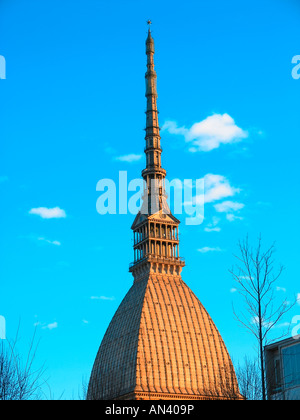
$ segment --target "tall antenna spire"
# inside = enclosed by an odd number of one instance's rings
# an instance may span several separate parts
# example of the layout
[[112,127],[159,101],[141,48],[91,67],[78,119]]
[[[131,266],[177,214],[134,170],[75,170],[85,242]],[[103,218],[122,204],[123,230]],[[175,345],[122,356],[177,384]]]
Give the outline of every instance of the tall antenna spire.
[[166,200],[164,186],[164,180],[166,176],[166,172],[161,165],[161,156],[162,150],[160,144],[160,129],[158,120],[157,97],[157,76],[154,65],[154,56],[155,50],[154,41],[151,34],[150,26],[152,22],[150,20],[146,22],[149,26],[148,35],[146,42],[147,66],[147,71],[145,76],[146,80],[146,93],[145,95],[147,99],[146,122],[146,137],[145,135],[146,145],[145,151],[146,157],[146,169],[141,173],[147,185],[147,189],[145,192],[144,200],[148,200],[148,210],[150,215],[160,210],[169,211]]
[[136,217],[132,227],[134,234],[134,261],[130,266],[130,270],[133,274],[135,281],[139,281],[152,273],[162,272],[162,268],[165,273],[180,275],[181,270],[185,263],[183,259],[179,255],[179,240],[178,229],[180,221],[173,216],[168,206],[165,188],[165,182],[166,172],[161,165],[161,156],[162,150],[160,144],[160,130],[158,121],[157,98],[157,91],[156,84],[157,76],[154,67],[154,41],[152,37],[150,27],[151,21],[148,21],[149,28],[146,43],[147,64],[146,81],[146,95],[147,100],[146,121],[146,146],[145,150],[146,158],[146,168],[141,172],[145,182],[144,194],[142,200],[142,207]]

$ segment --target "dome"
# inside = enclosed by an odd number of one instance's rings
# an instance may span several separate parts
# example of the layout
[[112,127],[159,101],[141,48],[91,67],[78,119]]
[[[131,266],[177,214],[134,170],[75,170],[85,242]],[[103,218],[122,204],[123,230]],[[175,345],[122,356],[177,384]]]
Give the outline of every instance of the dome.
[[229,398],[238,397],[238,388],[233,366],[225,345],[215,325],[204,307],[195,295],[179,276],[168,277],[153,275],[148,278],[134,283],[117,310],[105,334],[93,367],[88,392],[88,399],[173,399],[192,399]]
[[158,119],[156,77],[154,66],[154,42],[149,28],[146,44],[147,63],[146,84],[147,109],[146,114],[146,168],[142,173],[146,188],[144,192],[142,208],[136,217],[132,226],[134,259],[129,270],[134,278],[134,283],[121,303],[108,327],[101,344],[92,371],[87,396],[88,400],[120,400],[219,399],[230,399],[241,398],[233,366],[225,345],[217,329],[209,315],[199,300],[181,278],[181,272],[185,263],[179,252],[179,221],[170,211],[166,202],[165,180],[166,172],[161,165],[160,131]]

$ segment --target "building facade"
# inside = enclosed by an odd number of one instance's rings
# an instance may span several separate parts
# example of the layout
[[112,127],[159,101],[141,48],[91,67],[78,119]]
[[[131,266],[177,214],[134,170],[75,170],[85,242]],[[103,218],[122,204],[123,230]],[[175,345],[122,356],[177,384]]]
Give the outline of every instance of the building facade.
[[104,336],[95,361],[90,380],[88,391],[88,400],[136,399],[153,400],[176,399],[229,399],[240,398],[235,372],[226,347],[213,321],[199,300],[182,279],[181,272],[186,263],[179,253],[179,220],[172,215],[168,206],[164,183],[166,175],[161,158],[162,153],[160,131],[158,120],[156,74],[154,66],[154,42],[149,25],[148,37],[146,41],[147,66],[146,79],[146,97],[147,101],[145,146],[146,166],[142,173],[145,185],[142,208],[136,217],[132,226],[134,238],[134,261],[129,267],[135,281],[115,314]]
[[300,336],[295,338],[291,338],[274,343],[265,347],[266,379],[268,395],[268,399],[273,400],[300,400]]

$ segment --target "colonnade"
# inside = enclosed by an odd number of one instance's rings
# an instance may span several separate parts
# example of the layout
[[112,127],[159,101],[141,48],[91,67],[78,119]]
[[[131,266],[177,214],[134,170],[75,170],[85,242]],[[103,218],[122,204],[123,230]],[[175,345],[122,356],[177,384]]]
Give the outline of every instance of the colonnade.
[[160,257],[169,258],[179,258],[179,243],[178,226],[169,224],[150,222],[149,224],[145,224],[134,231],[134,261],[136,262],[143,259],[149,254]]
[[156,238],[174,240],[178,241],[178,226],[151,222],[150,227],[146,224],[142,226],[134,231],[134,243],[135,245],[150,237],[151,238]]

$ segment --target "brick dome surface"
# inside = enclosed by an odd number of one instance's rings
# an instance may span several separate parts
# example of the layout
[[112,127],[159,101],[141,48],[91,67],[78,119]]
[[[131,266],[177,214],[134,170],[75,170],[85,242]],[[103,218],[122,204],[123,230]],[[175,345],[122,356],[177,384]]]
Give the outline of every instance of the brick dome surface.
[[223,340],[211,318],[197,297],[179,276],[166,277],[152,274],[148,279],[135,282],[121,303],[106,332],[97,355],[92,372],[88,392],[88,399],[148,399],[169,399],[173,398],[192,399],[215,398],[232,398],[233,394],[238,395],[238,389],[235,375],[231,360]]

